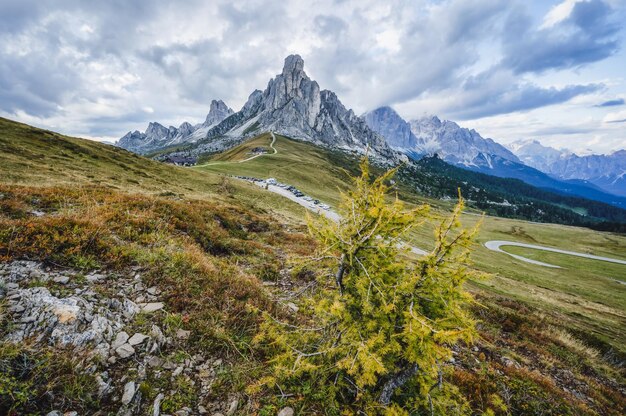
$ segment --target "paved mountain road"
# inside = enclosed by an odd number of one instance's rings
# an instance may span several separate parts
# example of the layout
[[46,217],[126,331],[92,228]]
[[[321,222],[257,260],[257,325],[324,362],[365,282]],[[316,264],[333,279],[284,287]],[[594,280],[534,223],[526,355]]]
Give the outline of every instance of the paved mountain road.
[[504,253],[519,260],[529,263],[545,267],[556,268],[562,268],[559,266],[550,264],[527,258],[520,255],[509,253],[501,249],[502,246],[515,246],[558,253],[573,256],[608,262],[626,265],[626,260],[623,260],[594,255],[583,253],[575,252],[548,247],[517,242],[497,240],[487,241],[484,245],[488,249],[497,252]]

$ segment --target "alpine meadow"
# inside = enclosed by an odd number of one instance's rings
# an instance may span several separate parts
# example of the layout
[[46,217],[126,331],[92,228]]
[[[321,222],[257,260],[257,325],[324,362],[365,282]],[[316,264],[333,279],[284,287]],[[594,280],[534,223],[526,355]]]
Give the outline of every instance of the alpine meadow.
[[0,0],[0,353],[0,415],[284,416],[315,415],[620,416],[626,414],[626,154],[625,5],[612,0],[512,1],[497,0],[341,1],[146,1],[90,3]]

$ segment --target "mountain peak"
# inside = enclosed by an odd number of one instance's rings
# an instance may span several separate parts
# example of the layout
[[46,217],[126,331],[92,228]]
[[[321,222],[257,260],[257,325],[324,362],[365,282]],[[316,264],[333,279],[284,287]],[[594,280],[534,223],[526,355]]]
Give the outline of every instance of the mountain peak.
[[304,67],[304,61],[300,55],[296,54],[293,54],[286,57],[284,63],[282,74],[285,75],[292,74],[296,72],[302,72]]
[[223,120],[235,112],[230,108],[221,100],[211,100],[210,110],[203,124],[206,127],[212,126],[217,124]]
[[379,134],[386,138],[388,144],[392,147],[398,149],[414,149],[417,145],[417,140],[415,136],[411,131],[410,125],[400,117],[398,113],[392,108],[388,106],[383,106],[362,115],[362,117],[370,128]]

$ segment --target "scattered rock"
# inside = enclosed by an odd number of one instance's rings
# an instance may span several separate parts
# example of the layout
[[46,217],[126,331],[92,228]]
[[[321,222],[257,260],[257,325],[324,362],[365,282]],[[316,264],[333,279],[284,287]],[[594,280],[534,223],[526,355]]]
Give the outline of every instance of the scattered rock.
[[103,280],[107,277],[105,275],[93,272],[87,275],[86,278],[87,281],[93,283],[102,280]]
[[162,393],[159,393],[155,399],[153,403],[153,416],[159,416],[160,414],[160,409],[161,401],[163,400],[164,396]]
[[295,313],[298,312],[299,308],[295,303],[291,302],[287,303],[287,305],[288,309],[289,308],[291,312]]
[[115,350],[118,355],[122,358],[127,358],[135,354],[135,349],[129,344],[124,344]]
[[231,403],[228,410],[226,414],[226,416],[233,416],[236,412],[239,405],[239,403],[238,399],[234,399]]
[[181,374],[183,370],[183,368],[182,366],[178,366],[172,373],[172,378],[174,378]]
[[123,345],[129,340],[129,335],[124,331],[122,331],[117,334],[115,339],[110,347],[114,350],[116,350]]
[[191,331],[180,329],[179,328],[176,332],[176,337],[180,339],[187,339],[190,335]]
[[106,395],[110,389],[110,382],[108,383],[104,381],[103,375],[100,374],[95,377],[96,382],[98,385],[98,397],[102,397]]
[[128,338],[128,342],[131,346],[135,346],[140,344],[144,341],[149,338],[149,336],[139,333],[135,333],[129,340]]
[[293,408],[289,407],[285,407],[278,412],[277,416],[292,416],[294,415],[294,411]]
[[69,276],[65,275],[58,275],[53,278],[53,280],[55,283],[66,284],[69,282]]
[[122,404],[127,405],[130,403],[133,398],[135,394],[136,388],[134,380],[129,382],[124,385],[124,390],[122,398]]
[[163,360],[160,358],[156,356],[150,356],[147,360],[146,362],[148,366],[155,368],[161,367],[163,364]]
[[151,303],[147,303],[142,305],[142,312],[149,313],[151,313],[159,310],[163,308],[164,304],[161,302],[155,302]]

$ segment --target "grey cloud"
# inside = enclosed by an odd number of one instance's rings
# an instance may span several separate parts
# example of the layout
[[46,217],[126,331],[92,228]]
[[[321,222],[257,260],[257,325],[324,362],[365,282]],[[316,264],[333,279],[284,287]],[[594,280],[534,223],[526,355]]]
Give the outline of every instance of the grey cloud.
[[618,98],[620,99],[615,99],[606,101],[595,106],[596,107],[605,107],[620,106],[625,104],[625,100],[622,98]]
[[533,28],[530,17],[519,11],[511,13],[507,22],[503,45],[505,55],[501,63],[519,74],[529,72],[541,72],[551,69],[562,69],[576,67],[604,59],[614,54],[619,48],[620,43],[617,36],[621,29],[620,25],[616,22],[611,8],[603,0],[591,0],[576,3],[569,17],[551,27],[538,29]]
[[565,102],[577,96],[599,91],[605,88],[604,84],[570,85],[560,88],[551,87],[545,88],[529,82],[516,82],[514,75],[501,72],[499,68],[495,67],[476,76],[470,77],[466,80],[453,106],[448,111],[457,119],[473,119],[502,114],[524,111]]
[[348,27],[347,23],[342,19],[338,17],[334,16],[326,15],[317,15],[313,20],[315,32],[320,36],[326,39],[334,39],[341,35]]
[[[336,91],[345,104],[359,111],[381,105],[395,105],[429,96],[459,98],[444,111],[464,118],[524,110],[566,101],[600,86],[578,85],[557,89],[543,88],[526,82],[524,72],[540,72],[548,68],[567,68],[609,56],[618,46],[620,26],[614,23],[605,4],[596,0],[577,6],[568,20],[546,30],[533,28],[532,23],[507,0],[456,0],[424,2],[392,0],[383,4],[374,0],[346,1],[319,0],[313,11],[296,2],[243,0],[239,2],[190,0],[176,4],[163,0],[85,2],[78,0],[4,0],[0,24],[0,56],[0,111],[16,114],[20,111],[42,118],[70,119],[66,112],[78,109],[81,113],[72,115],[71,120],[80,120],[90,134],[119,135],[135,122],[140,129],[150,120],[199,119],[206,112],[211,99],[222,98],[232,107],[242,104],[252,89],[264,88],[269,78],[280,71],[283,58],[290,53],[302,53],[308,73],[324,88]],[[482,65],[481,46],[492,45],[496,55],[488,58],[498,61],[501,53],[494,45],[504,38],[502,63],[485,74],[469,77],[476,65]],[[387,49],[377,43],[380,34],[398,36],[398,43]],[[371,13],[371,8],[381,6],[381,13]],[[83,24],[89,26],[86,34],[80,31]],[[144,112],[143,107],[152,107],[154,112]],[[506,26],[503,20],[511,14]]]
[[555,127],[548,127],[534,130],[529,133],[530,135],[540,137],[540,136],[563,135],[572,135],[589,133],[593,132],[596,128],[588,127],[580,127],[560,126]]

